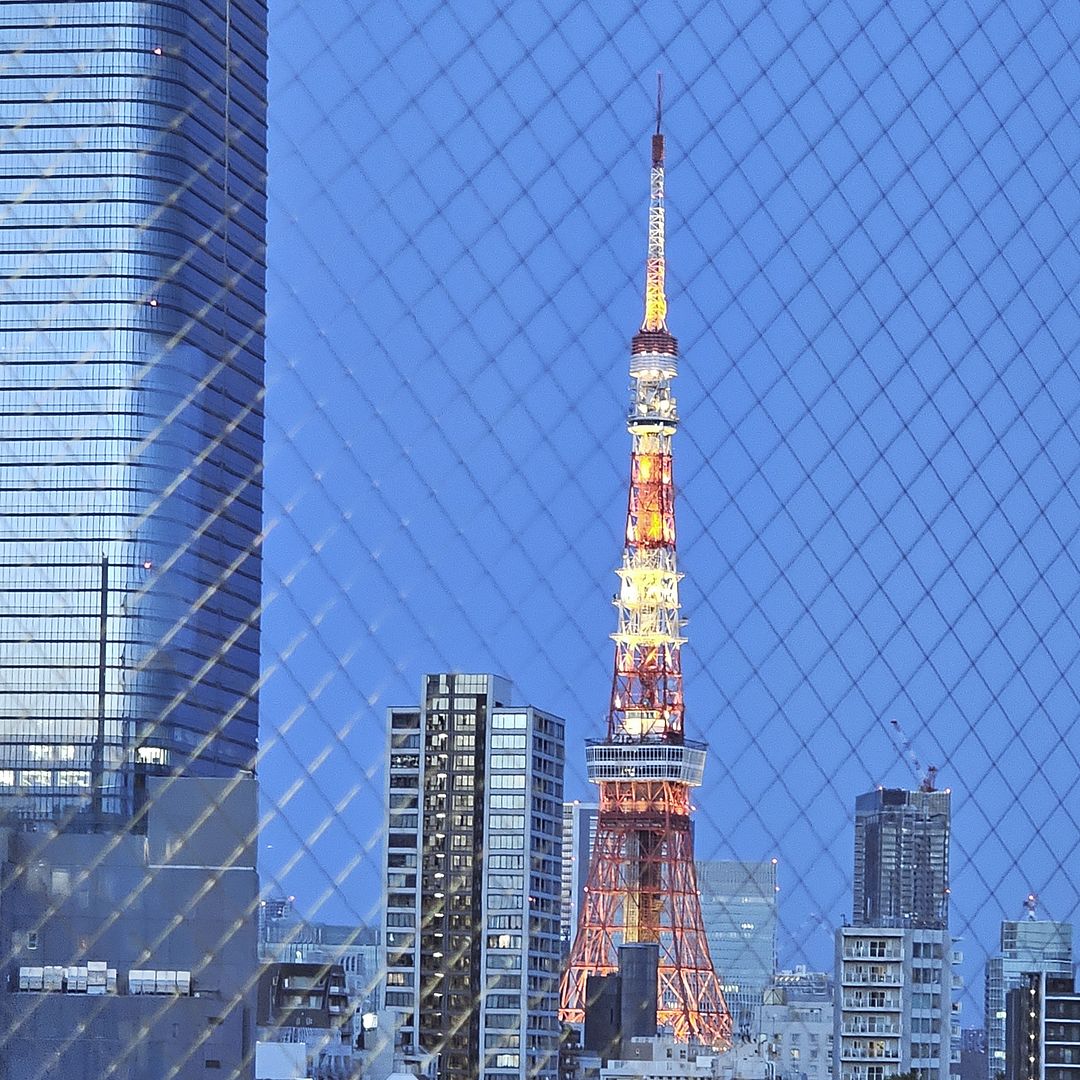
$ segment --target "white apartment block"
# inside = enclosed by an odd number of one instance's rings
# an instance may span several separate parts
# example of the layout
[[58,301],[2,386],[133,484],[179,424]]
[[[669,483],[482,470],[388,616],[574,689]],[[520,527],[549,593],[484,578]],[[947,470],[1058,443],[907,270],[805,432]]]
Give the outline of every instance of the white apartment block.
[[834,1016],[834,1080],[882,1080],[912,1070],[922,1080],[947,1080],[952,1054],[952,943],[947,930],[873,927],[842,927],[836,935],[836,1004]]

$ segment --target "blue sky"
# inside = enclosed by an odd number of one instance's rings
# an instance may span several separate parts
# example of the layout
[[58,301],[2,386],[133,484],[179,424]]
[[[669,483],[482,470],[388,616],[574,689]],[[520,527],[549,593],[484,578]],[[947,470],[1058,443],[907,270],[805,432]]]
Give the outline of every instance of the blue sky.
[[712,745],[696,828],[700,856],[780,859],[781,961],[831,964],[831,930],[850,909],[851,816],[857,792],[913,779],[888,723],[895,717],[953,795],[953,932],[964,939],[972,997],[963,1023],[978,1022],[982,960],[1032,887],[1051,916],[1077,919],[1078,818],[1078,409],[1079,25],[1073,5],[966,0],[587,3],[281,0],[271,7],[271,188],[263,786],[269,817],[262,863],[305,908],[331,920],[372,919],[378,899],[384,707],[414,701],[426,670],[495,670],[511,676],[524,699],[568,718],[567,793],[586,797],[582,740],[601,733],[610,683],[612,608],[628,467],[626,355],[640,316],[653,82],[662,68],[667,92],[670,326],[681,342],[678,526],[689,640],[685,653],[689,730]]

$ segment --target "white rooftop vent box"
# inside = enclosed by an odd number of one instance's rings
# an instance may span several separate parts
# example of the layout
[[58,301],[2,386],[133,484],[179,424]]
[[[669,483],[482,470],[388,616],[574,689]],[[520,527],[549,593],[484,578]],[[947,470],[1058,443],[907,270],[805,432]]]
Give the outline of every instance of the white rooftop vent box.
[[43,988],[48,991],[63,991],[65,969],[63,966],[55,965],[44,966],[43,973]]
[[108,993],[115,993],[117,990],[117,969],[109,968],[108,967],[106,975],[106,989]]
[[28,991],[39,990],[43,989],[43,978],[44,972],[43,967],[30,967],[20,967],[20,990],[26,990]]
[[178,992],[184,995],[190,995],[191,991],[191,972],[186,970],[180,970],[176,972],[176,982]]

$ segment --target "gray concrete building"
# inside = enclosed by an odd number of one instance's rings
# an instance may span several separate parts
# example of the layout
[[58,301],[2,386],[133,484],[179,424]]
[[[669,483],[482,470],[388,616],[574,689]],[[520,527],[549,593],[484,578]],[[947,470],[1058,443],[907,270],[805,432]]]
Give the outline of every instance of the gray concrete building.
[[832,1050],[834,1037],[832,980],[826,972],[811,972],[802,966],[793,970],[778,972],[765,992],[761,1015],[761,1042],[768,1060],[772,1063],[776,1080],[829,1080],[832,1066]]
[[150,806],[145,834],[62,833],[43,823],[34,831],[0,830],[0,940],[6,945],[0,972],[0,1029],[5,1032],[0,1063],[1,1080],[60,1077],[64,1080],[101,1080],[105,1078],[247,1078],[252,1075],[255,989],[258,973],[256,954],[256,783],[250,778],[151,777],[149,783]]

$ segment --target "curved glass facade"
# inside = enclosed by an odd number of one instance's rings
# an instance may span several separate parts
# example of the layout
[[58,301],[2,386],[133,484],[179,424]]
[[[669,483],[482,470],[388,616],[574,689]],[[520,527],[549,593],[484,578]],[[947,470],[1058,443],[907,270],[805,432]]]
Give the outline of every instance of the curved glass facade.
[[0,804],[24,817],[128,815],[138,806],[140,775],[171,770],[223,776],[253,769],[256,750],[260,569],[265,233],[265,5],[258,0],[32,3],[0,2]]

